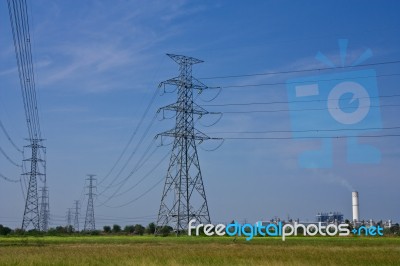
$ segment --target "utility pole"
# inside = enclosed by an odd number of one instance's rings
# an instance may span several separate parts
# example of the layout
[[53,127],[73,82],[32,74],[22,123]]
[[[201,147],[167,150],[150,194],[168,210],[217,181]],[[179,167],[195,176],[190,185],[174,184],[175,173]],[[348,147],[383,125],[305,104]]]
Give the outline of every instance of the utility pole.
[[88,177],[87,179],[89,183],[88,188],[89,191],[87,195],[88,195],[88,200],[86,212],[85,222],[84,227],[84,231],[94,231],[95,229],[94,207],[93,201],[93,197],[94,195],[93,190],[95,189],[94,182],[97,179],[93,178],[96,176],[94,175],[88,175]]
[[74,220],[74,230],[75,232],[79,232],[79,200],[75,200],[74,203],[75,207]]
[[161,227],[169,225],[173,227],[177,235],[186,230],[190,220],[196,219],[198,223],[211,223],[208,208],[197,151],[196,142],[201,142],[211,138],[194,128],[194,117],[199,117],[210,113],[198,105],[194,103],[193,91],[195,90],[199,93],[208,88],[198,80],[192,76],[192,65],[204,62],[196,58],[179,55],[166,54],[173,60],[178,63],[180,72],[179,76],[163,82],[159,85],[165,87],[169,85],[177,87],[177,101],[160,109],[164,112],[167,111],[172,111],[176,113],[176,123],[174,128],[168,131],[156,135],[161,137],[161,143],[163,137],[170,137],[174,138],[173,146],[158,214],[156,234],[158,234]]

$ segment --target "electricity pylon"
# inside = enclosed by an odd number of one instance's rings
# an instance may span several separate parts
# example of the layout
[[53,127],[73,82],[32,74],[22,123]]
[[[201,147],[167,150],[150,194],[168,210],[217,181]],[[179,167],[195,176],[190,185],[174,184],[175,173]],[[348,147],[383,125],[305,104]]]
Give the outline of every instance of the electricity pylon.
[[74,222],[74,230],[75,232],[79,232],[79,200],[76,200],[74,201],[75,205]]
[[45,186],[41,188],[41,195],[40,214],[40,227],[42,231],[47,232],[48,230],[49,220],[50,216],[49,205],[49,198],[48,189],[46,185]]
[[67,215],[67,222],[66,226],[68,230],[69,230],[69,229],[72,225],[72,215],[71,208],[68,208]]
[[172,59],[179,64],[180,73],[178,77],[173,78],[163,82],[159,85],[164,87],[169,85],[177,87],[178,98],[176,102],[160,109],[164,111],[172,111],[176,113],[176,124],[174,128],[168,131],[158,134],[161,138],[165,136],[174,138],[173,146],[158,214],[156,234],[158,234],[163,226],[172,226],[177,235],[186,230],[190,220],[195,219],[200,223],[211,223],[209,213],[196,146],[196,142],[201,142],[211,138],[194,128],[194,117],[202,116],[209,113],[206,110],[194,103],[193,91],[195,90],[199,93],[208,88],[192,76],[192,65],[203,62],[201,60],[190,57],[180,55],[166,54]]
[[94,184],[95,179],[94,176],[96,175],[88,175],[89,178],[86,179],[89,181],[88,189],[89,191],[87,195],[88,195],[88,202],[86,212],[85,222],[84,227],[84,231],[94,231],[95,229],[94,207],[93,200],[93,195],[94,195],[93,191],[95,187]]
[[26,195],[24,214],[22,224],[22,229],[26,230],[31,224],[35,230],[41,230],[41,223],[39,209],[39,204],[37,186],[37,178],[44,174],[39,171],[40,164],[45,164],[41,156],[40,150],[45,148],[40,144],[43,140],[39,121],[39,111],[36,94],[34,69],[31,42],[30,28],[29,23],[28,10],[26,1],[11,0],[7,0],[8,7],[16,57],[20,83],[29,138],[30,145],[28,146],[31,150],[31,158],[23,161],[30,161],[29,171],[22,174],[29,176],[29,182]]
[[29,176],[29,180],[26,198],[24,214],[23,216],[22,229],[25,230],[32,224],[33,228],[37,230],[41,230],[40,223],[39,204],[37,186],[37,177],[41,176],[45,176],[45,174],[40,172],[39,167],[39,163],[44,165],[45,161],[39,157],[39,150],[43,150],[46,148],[44,146],[40,145],[41,139],[31,139],[31,144],[24,147],[31,148],[31,157],[27,159],[24,159],[24,162],[30,162],[30,171],[23,173],[23,175]]

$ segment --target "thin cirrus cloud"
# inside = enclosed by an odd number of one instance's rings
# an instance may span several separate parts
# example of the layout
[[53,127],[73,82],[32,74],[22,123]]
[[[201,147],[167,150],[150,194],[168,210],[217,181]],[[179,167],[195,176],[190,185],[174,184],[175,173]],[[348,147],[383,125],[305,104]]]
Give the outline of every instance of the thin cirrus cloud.
[[[84,19],[78,18],[73,27],[64,27],[65,31],[61,35],[50,27],[47,32],[52,32],[57,36],[50,40],[46,48],[42,48],[41,53],[51,58],[52,64],[42,70],[41,77],[41,84],[49,88],[56,83],[74,81],[74,87],[84,92],[98,92],[120,88],[123,83],[127,81],[128,77],[138,82],[146,79],[148,73],[143,70],[156,68],[157,63],[154,57],[158,52],[157,46],[175,36],[181,32],[181,28],[174,24],[174,19],[183,15],[187,15],[185,1],[172,5],[145,5],[140,8],[153,12],[126,12],[130,9],[125,1],[123,6],[118,1],[110,14],[104,11],[105,5],[94,5],[93,16]],[[163,26],[154,25],[150,18],[158,18],[165,21]],[[46,30],[41,25],[39,35],[46,36]],[[170,9],[168,19],[162,18],[162,14]],[[189,13],[199,12],[203,9],[188,10]],[[97,84],[93,84],[93,80],[98,80]],[[47,22],[40,23],[48,25]]]

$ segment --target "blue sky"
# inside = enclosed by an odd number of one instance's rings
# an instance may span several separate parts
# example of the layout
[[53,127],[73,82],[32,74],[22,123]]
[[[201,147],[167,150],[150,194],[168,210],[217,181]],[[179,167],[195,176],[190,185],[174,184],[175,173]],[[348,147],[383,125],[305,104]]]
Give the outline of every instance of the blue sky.
[[[277,105],[223,106],[203,106],[211,111],[288,110],[289,97],[285,83],[289,80],[346,72],[350,69],[216,79],[203,79],[209,77],[323,68],[327,67],[314,57],[320,51],[337,65],[341,65],[338,39],[348,39],[346,65],[351,64],[369,48],[373,54],[363,65],[400,60],[399,1],[254,1],[248,2],[228,1],[29,1],[33,47],[41,124],[47,147],[47,175],[50,194],[51,225],[65,225],[65,211],[81,196],[87,174],[94,173],[101,180],[112,167],[134,131],[159,83],[178,74],[178,66],[164,54],[169,53],[189,55],[206,61],[194,67],[193,74],[209,86],[222,86],[222,91],[212,103],[205,102],[216,95],[213,89],[197,98],[199,105],[262,102],[285,102]],[[399,137],[380,137],[359,140],[377,148],[382,156],[380,162],[375,164],[347,163],[346,158],[346,138],[333,139],[333,163],[331,168],[304,169],[299,165],[298,158],[302,151],[318,147],[321,140],[226,140],[220,148],[211,152],[205,151],[217,147],[219,142],[203,143],[198,149],[212,222],[227,222],[233,219],[252,221],[288,216],[312,221],[318,211],[342,211],[346,218],[351,218],[351,190],[356,189],[360,194],[360,215],[362,219],[389,219],[400,221],[398,202]],[[99,195],[95,205],[100,205],[108,196],[122,192],[133,186],[161,161],[157,168],[130,191],[118,197],[95,209],[98,227],[108,224],[147,223],[155,219],[161,198],[162,182],[139,199],[123,207],[117,207],[135,199],[151,188],[165,176],[168,160],[161,159],[169,152],[170,146],[156,148],[144,166],[127,178],[156,134],[173,127],[174,119],[156,120],[141,143],[137,144],[158,108],[175,101],[174,92],[157,96],[141,127],[120,163],[97,190]],[[18,146],[26,145],[27,133],[6,1],[0,1],[0,119]],[[245,131],[290,131],[294,117],[290,112],[226,113],[216,125],[207,128],[217,117],[203,117],[197,128],[213,137],[252,137],[256,135],[217,133]],[[24,203],[20,185],[0,180],[0,223],[15,227],[21,226]],[[397,95],[399,63],[360,67],[352,70],[375,70],[379,96]],[[383,128],[400,126],[398,120],[400,97],[380,97],[380,119]],[[1,174],[18,179],[21,171],[0,156]],[[0,145],[16,162],[22,159],[4,136],[0,134]],[[115,186],[102,193],[114,178],[119,182],[126,178],[123,188],[118,193]],[[307,122],[310,129],[323,129],[319,123],[303,116],[301,121]],[[364,134],[400,134],[399,129]],[[233,85],[262,84],[277,84],[249,87],[229,87]],[[300,108],[314,108],[311,103]],[[272,136],[293,136],[280,133]],[[83,201],[82,214],[87,209]],[[132,152],[132,160],[127,161]]]

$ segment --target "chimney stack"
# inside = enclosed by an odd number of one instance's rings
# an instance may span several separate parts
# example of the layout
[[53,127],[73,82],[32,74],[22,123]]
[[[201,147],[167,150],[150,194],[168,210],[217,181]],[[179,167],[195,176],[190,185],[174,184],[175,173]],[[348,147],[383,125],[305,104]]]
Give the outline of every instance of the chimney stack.
[[356,191],[352,192],[352,206],[353,222],[359,222],[359,198],[358,193],[359,192]]

